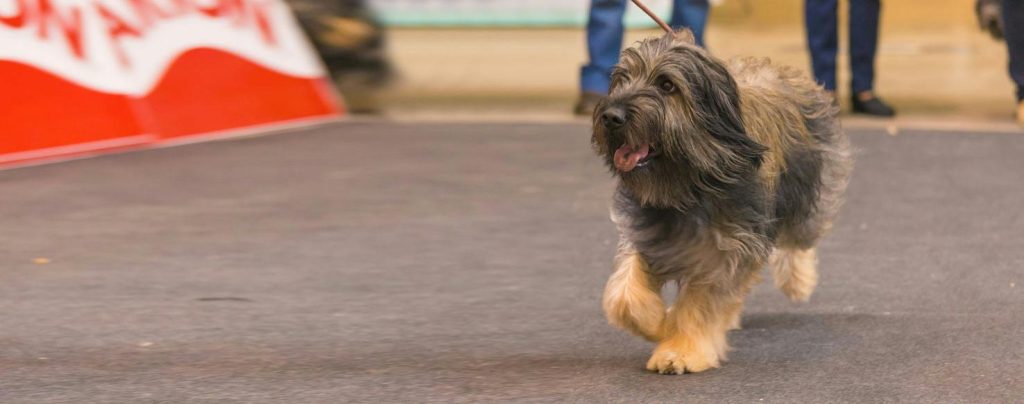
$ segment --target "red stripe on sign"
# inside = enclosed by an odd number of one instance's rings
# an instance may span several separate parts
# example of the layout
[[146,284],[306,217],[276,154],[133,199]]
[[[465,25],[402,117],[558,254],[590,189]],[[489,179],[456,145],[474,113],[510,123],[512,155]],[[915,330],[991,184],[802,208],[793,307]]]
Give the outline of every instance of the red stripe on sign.
[[325,80],[291,77],[260,66],[234,55],[211,49],[195,49],[182,54],[156,87],[146,96],[140,99],[147,110],[145,125],[162,137],[167,138],[198,134],[206,132],[302,118],[338,115],[339,109],[323,90]]
[[23,64],[0,60],[0,110],[4,119],[0,122],[0,155],[31,150],[59,147],[73,144],[98,142],[146,133],[135,118],[130,100],[122,95],[99,92],[85,88],[54,75]]
[[144,97],[133,97],[96,91],[30,66],[8,61],[0,61],[0,110],[4,119],[0,120],[0,164],[5,166],[44,159],[78,156],[101,150],[121,149],[170,140],[176,141],[191,136],[198,138],[220,137],[225,131],[282,122],[337,116],[344,111],[326,79],[294,77],[271,70],[229,53],[211,49],[194,49],[180,55],[170,66],[158,84]]

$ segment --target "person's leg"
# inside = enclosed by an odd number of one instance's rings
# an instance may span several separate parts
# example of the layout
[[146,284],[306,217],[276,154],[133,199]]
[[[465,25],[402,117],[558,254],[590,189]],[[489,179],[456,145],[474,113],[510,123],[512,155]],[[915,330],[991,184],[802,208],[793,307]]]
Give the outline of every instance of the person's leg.
[[1024,1],[1018,0],[1002,0],[1002,14],[1005,40],[1008,48],[1009,58],[1009,68],[1010,76],[1016,84],[1016,96],[1018,102],[1024,101]]
[[854,112],[875,116],[886,117],[895,115],[895,110],[879,98],[873,91],[875,62],[878,38],[880,10],[880,0],[849,0],[849,12],[850,60],[852,77],[851,86],[851,97]]
[[622,45],[624,31],[623,18],[626,0],[592,0],[587,29],[587,45],[589,61],[581,70],[581,91],[585,93],[608,94],[611,70],[618,61]]
[[836,60],[838,44],[837,25],[837,0],[805,0],[805,22],[808,46],[811,56],[812,68],[815,79],[829,91],[836,91]]
[[675,0],[669,24],[676,30],[683,27],[688,28],[693,32],[698,45],[704,47],[704,33],[709,12],[709,5],[708,0]]
[[873,90],[875,57],[877,47],[880,11],[880,0],[849,0],[849,15],[850,59],[852,78],[851,89],[853,94],[858,94],[865,91]]

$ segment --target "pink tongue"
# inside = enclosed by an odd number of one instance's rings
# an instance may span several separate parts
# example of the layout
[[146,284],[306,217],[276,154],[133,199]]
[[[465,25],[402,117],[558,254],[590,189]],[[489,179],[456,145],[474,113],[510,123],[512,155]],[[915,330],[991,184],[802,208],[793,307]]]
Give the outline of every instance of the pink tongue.
[[613,162],[616,167],[623,172],[628,172],[634,169],[640,161],[649,154],[649,144],[645,144],[634,147],[627,144],[622,146],[615,151]]

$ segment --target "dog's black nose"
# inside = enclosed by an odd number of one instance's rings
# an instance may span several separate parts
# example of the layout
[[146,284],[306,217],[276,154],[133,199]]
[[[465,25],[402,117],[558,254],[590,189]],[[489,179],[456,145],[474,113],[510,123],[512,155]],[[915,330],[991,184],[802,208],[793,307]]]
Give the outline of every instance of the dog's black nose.
[[609,129],[616,129],[625,124],[625,112],[624,108],[614,106],[606,109],[601,116],[603,125]]

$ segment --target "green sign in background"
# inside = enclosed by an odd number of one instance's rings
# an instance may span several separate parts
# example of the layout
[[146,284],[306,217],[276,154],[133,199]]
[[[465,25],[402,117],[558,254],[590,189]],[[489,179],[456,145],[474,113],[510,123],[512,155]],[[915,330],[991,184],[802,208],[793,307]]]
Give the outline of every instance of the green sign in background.
[[[378,16],[386,25],[412,27],[542,27],[580,27],[585,25],[589,8],[589,0],[550,0],[542,1],[518,0],[371,0],[370,4],[375,10]],[[627,11],[626,24],[631,27],[655,27],[649,18],[630,4]],[[650,7],[666,18],[669,10],[669,0],[647,0]]]

